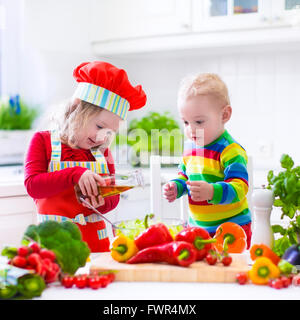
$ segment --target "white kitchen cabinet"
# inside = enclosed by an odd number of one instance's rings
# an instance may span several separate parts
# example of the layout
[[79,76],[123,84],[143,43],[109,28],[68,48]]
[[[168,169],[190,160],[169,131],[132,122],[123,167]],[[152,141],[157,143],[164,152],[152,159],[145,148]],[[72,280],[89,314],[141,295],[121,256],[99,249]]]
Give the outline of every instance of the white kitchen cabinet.
[[187,32],[191,29],[191,0],[127,0],[106,0],[100,1],[96,0],[92,0],[91,5],[91,41],[105,41],[126,39],[153,36],[175,34],[181,34]]
[[294,27],[299,27],[300,25],[300,0],[278,0],[276,1],[272,1],[272,18],[274,22],[277,26],[286,26],[288,25]]
[[20,245],[21,240],[24,233],[28,225],[37,223],[36,222],[35,205],[32,199],[27,195],[17,195],[13,196],[8,196],[0,197],[0,249],[5,245],[10,245],[15,246]]
[[265,27],[270,26],[269,22],[271,10],[271,0],[207,0],[201,1],[193,0],[193,31],[197,32],[210,31],[214,31],[234,29]]
[[[246,46],[255,50],[261,48],[273,51],[287,48],[296,49],[300,48],[300,11],[299,6],[300,0],[186,0],[182,1],[176,0],[153,1],[143,0],[131,0],[123,1],[119,0],[101,1],[91,0],[93,4],[91,12],[91,45],[94,55],[102,57],[118,57],[122,58],[126,55],[132,55],[154,53],[181,56],[188,52],[198,50],[200,54],[210,54],[218,51],[219,53],[231,51],[235,52],[244,51]],[[106,12],[105,16],[101,17],[101,12]]]
[[197,32],[214,31],[220,31],[233,29],[269,28],[276,27],[300,25],[300,0],[231,0],[205,0],[203,1],[193,0],[193,31]]

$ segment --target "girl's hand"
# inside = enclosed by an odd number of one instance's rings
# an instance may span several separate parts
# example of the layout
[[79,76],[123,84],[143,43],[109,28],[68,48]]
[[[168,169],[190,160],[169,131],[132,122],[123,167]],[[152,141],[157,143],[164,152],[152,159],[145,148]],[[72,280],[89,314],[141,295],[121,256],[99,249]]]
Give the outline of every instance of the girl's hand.
[[163,186],[163,194],[164,198],[168,200],[169,202],[173,202],[177,197],[177,186],[175,182],[169,182]]
[[187,181],[186,184],[190,186],[190,193],[192,200],[196,202],[203,201],[211,200],[213,199],[214,191],[212,184],[210,184],[205,181]]
[[[86,170],[82,175],[79,180],[78,185],[82,194],[87,197],[89,197],[85,200],[88,201],[92,206],[97,207],[104,205],[105,201],[101,195],[99,195],[98,189],[98,185],[101,186],[105,186],[105,180],[97,174],[90,170]],[[87,205],[83,204],[82,205],[87,207]]]

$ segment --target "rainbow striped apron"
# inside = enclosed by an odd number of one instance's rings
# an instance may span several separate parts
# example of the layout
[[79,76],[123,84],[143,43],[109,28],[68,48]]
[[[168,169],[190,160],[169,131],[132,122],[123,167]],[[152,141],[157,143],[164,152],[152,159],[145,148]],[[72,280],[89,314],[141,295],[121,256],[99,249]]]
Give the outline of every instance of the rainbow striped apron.
[[[101,217],[93,212],[91,215],[91,210],[79,203],[76,197],[74,187],[72,187],[51,197],[36,200],[36,203],[38,211],[38,222],[50,220],[61,222],[66,221],[70,221],[77,224],[81,232],[83,241],[86,241],[90,248],[91,252],[100,252],[109,251],[109,240],[105,223]],[[92,151],[93,156],[95,157],[96,161],[85,161],[81,162],[69,161],[61,161],[61,142],[58,133],[55,131],[51,131],[51,145],[52,149],[51,158],[48,168],[48,172],[53,172],[76,166],[87,168],[98,174],[103,175],[109,174],[107,164],[104,155],[99,151]]]

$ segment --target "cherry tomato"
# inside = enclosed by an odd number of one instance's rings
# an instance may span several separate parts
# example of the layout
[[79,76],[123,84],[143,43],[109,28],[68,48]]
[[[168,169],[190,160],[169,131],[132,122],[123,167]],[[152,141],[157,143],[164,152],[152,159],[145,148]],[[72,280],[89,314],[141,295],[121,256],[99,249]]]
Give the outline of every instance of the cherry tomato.
[[100,275],[100,279],[101,287],[103,288],[107,287],[107,286],[110,282],[110,278],[106,275],[102,275],[101,277]]
[[272,284],[272,287],[276,289],[280,289],[283,288],[283,281],[279,278],[275,280],[274,280]]
[[18,255],[23,257],[27,257],[27,256],[31,251],[32,250],[28,247],[26,246],[22,246],[20,247],[19,247],[17,251]]
[[241,285],[243,285],[247,283],[248,279],[247,273],[245,272],[241,272],[237,274],[236,277],[237,282]]
[[283,285],[284,289],[285,288],[289,287],[292,281],[289,277],[283,276],[281,278]]
[[297,276],[294,276],[292,282],[295,286],[299,286],[300,284],[300,278],[297,274]]
[[61,281],[62,285],[66,288],[70,288],[74,285],[75,279],[73,276],[64,276]]
[[27,259],[25,257],[17,255],[17,256],[14,257],[11,262],[12,264],[13,265],[20,268],[25,268],[27,265]]
[[222,261],[223,265],[225,266],[229,266],[232,262],[232,257],[230,256],[224,256],[221,261]]
[[88,284],[88,279],[87,275],[78,275],[77,277],[76,275],[74,282],[76,287],[81,289],[87,286]]
[[46,249],[41,249],[39,253],[42,258],[44,259],[48,258],[46,259],[51,259],[49,260],[53,262],[54,260],[55,262],[56,257],[54,252],[50,250]]
[[211,253],[208,253],[206,256],[206,260],[209,265],[213,265],[216,264],[217,260],[217,256]]
[[88,278],[88,283],[89,287],[93,289],[97,289],[101,288],[102,284],[101,286],[101,276],[99,276],[95,275],[97,276],[92,276]]
[[275,280],[273,279],[269,279],[268,284],[268,286],[273,287],[273,286],[275,282]]
[[110,281],[111,282],[115,281],[115,279],[116,277],[114,273],[111,273],[107,274],[107,275]]

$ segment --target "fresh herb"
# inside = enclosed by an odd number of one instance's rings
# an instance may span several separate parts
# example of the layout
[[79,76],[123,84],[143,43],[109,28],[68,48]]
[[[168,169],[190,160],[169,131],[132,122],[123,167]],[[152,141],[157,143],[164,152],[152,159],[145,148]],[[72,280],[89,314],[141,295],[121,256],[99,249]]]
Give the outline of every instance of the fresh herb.
[[4,98],[0,99],[0,129],[5,130],[27,130],[31,129],[33,121],[35,120],[38,114],[37,110],[28,106],[21,98],[17,95],[9,98],[5,99]]
[[300,166],[294,166],[294,162],[290,156],[286,154],[283,154],[280,160],[281,166],[284,170],[275,175],[273,170],[269,171],[267,178],[268,180],[268,186],[267,188],[272,190],[275,198],[274,203],[274,207],[280,207],[282,212],[281,219],[285,217],[290,218],[289,224],[286,228],[281,225],[273,225],[272,228],[273,232],[281,235],[281,237],[275,240],[273,251],[281,257],[289,247],[294,244],[300,243],[300,170]]
[[179,155],[182,153],[183,139],[183,135],[177,122],[170,114],[168,111],[161,114],[157,112],[149,112],[148,114],[140,119],[133,119],[129,124],[126,137],[119,135],[116,136],[116,144],[119,145],[125,142],[133,148],[136,154],[140,154],[142,152],[149,152],[162,155]]

